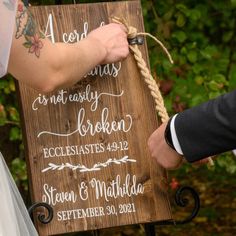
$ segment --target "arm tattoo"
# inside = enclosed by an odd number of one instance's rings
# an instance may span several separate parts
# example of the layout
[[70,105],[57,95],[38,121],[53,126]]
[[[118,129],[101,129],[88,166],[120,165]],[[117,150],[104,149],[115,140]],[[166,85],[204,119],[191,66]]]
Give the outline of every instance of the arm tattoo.
[[44,38],[43,32],[42,34],[37,28],[37,26],[30,11],[26,8],[22,2],[21,1],[18,5],[17,9],[16,18],[16,31],[15,38],[18,39],[22,37],[26,38],[25,39],[25,43],[24,41],[23,46],[26,48],[28,48],[28,52],[34,54],[38,59],[40,56],[40,52],[43,47],[43,42],[40,40]]

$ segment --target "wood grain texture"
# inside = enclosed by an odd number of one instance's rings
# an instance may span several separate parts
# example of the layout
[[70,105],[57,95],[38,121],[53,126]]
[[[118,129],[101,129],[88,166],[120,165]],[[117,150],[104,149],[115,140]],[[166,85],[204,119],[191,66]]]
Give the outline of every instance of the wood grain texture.
[[[38,92],[22,84],[19,84],[19,96],[22,109],[22,116],[27,156],[28,171],[31,185],[32,202],[39,202],[43,200],[51,204],[54,211],[53,221],[46,226],[36,222],[40,235],[52,235],[70,232],[90,230],[101,228],[171,219],[171,211],[167,195],[166,178],[166,172],[151,160],[147,145],[148,138],[158,125],[154,104],[149,91],[141,77],[131,54],[121,65],[117,64],[103,67],[97,67],[97,73],[102,70],[106,75],[110,71],[111,75],[95,76],[89,75],[81,82],[68,89],[50,94],[40,96]],[[63,42],[63,36],[67,40],[70,32],[77,32],[79,37],[88,25],[88,32],[100,26],[101,22],[109,23],[111,16],[123,17],[139,31],[144,31],[143,21],[140,2],[138,1],[55,6],[31,7],[37,22],[44,31],[50,14],[52,15],[54,35],[56,42]],[[140,48],[148,64],[148,55],[146,45]],[[109,133],[106,128],[108,124],[120,130]],[[97,128],[97,132],[85,134],[85,128]],[[61,166],[67,163],[80,168],[74,170],[69,167]],[[80,95],[80,100],[71,102],[71,98]],[[50,166],[51,162],[56,168],[41,172]],[[96,185],[100,183],[101,187],[96,196]],[[64,203],[60,202],[60,197],[64,191]],[[86,171],[85,167],[89,168],[96,167],[93,171]],[[50,134],[43,131],[56,133],[61,135]],[[48,99],[46,105],[38,104],[44,102]],[[50,102],[56,99],[56,105]],[[107,124],[102,127],[102,120]],[[97,96],[97,103],[93,98]],[[142,193],[135,193],[141,189]],[[115,77],[115,72],[119,74]]]

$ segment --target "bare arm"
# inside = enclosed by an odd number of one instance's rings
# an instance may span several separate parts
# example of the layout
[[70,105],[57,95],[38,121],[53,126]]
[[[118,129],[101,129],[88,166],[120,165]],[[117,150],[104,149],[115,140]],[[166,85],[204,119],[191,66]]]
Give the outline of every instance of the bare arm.
[[42,33],[38,29],[32,15],[27,8],[24,7],[23,3],[19,0],[16,18],[16,24],[11,51],[8,70],[15,78],[42,92],[49,92],[61,87],[65,87],[75,83],[81,79],[87,73],[98,64],[110,63],[124,59],[129,53],[127,40],[127,36],[125,31],[125,27],[117,24],[110,24],[99,28],[91,32],[86,39],[84,39],[78,43],[72,44],[57,43],[52,44],[50,40],[46,39]]

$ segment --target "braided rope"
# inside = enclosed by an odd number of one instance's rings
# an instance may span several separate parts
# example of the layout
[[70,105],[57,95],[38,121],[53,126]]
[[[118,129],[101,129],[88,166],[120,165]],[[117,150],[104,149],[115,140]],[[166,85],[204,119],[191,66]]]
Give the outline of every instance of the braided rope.
[[169,117],[166,109],[164,105],[164,101],[159,88],[156,82],[150,73],[149,69],[148,69],[140,51],[139,50],[137,45],[133,45],[135,46],[130,46],[130,48],[134,55],[134,57],[137,63],[137,65],[144,80],[151,92],[152,97],[154,98],[156,111],[157,111],[160,118],[163,123],[167,121],[168,121]]
[[[129,47],[133,54],[142,77],[147,85],[151,92],[152,97],[154,98],[155,104],[155,108],[162,122],[163,123],[169,120],[169,116],[165,107],[163,98],[161,94],[160,90],[156,82],[153,78],[142,56],[142,54],[138,47],[138,45],[129,45]],[[126,28],[128,33],[127,34],[129,39],[135,38],[139,35],[149,35],[146,33],[137,33],[137,29],[131,26],[128,26],[127,22],[123,19],[118,18],[114,18],[113,21],[116,23],[123,24]],[[173,61],[170,55],[167,50],[161,42],[158,39],[158,43],[164,48],[165,48],[165,51],[170,59],[171,63]]]
[[[138,67],[141,74],[145,82],[150,90],[151,94],[154,99],[155,103],[155,108],[158,114],[161,119],[162,123],[166,122],[169,120],[169,116],[166,109],[164,104],[164,100],[160,91],[159,87],[156,82],[153,78],[142,56],[142,54],[140,50],[139,49],[137,44],[133,45],[129,45],[130,50],[132,51]],[[138,33],[136,28],[132,26],[129,26],[126,20],[116,17],[112,19],[114,23],[122,24],[126,27],[127,31],[127,35],[128,39],[132,39],[140,35],[144,36],[148,36],[155,40],[162,48],[167,55],[171,63],[173,64],[173,61],[171,56],[166,48],[162,43],[162,42],[152,35],[151,34],[142,32]],[[207,157],[210,166],[214,165],[214,163],[211,157]]]

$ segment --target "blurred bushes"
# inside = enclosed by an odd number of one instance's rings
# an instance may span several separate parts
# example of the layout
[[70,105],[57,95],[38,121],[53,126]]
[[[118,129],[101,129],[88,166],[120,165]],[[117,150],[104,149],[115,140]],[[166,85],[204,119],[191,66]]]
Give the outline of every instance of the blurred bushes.
[[[167,46],[175,62],[173,66],[169,63],[167,58],[159,47],[152,41],[148,42],[150,54],[151,66],[153,73],[156,74],[161,87],[162,92],[165,97],[165,104],[170,114],[183,111],[184,109],[195,106],[203,102],[230,91],[236,88],[236,0],[219,1],[187,0],[175,1],[177,0],[153,1],[142,1],[146,30],[161,39]],[[236,173],[236,161],[231,152],[218,157],[216,163],[216,168],[222,168],[231,173]]]

